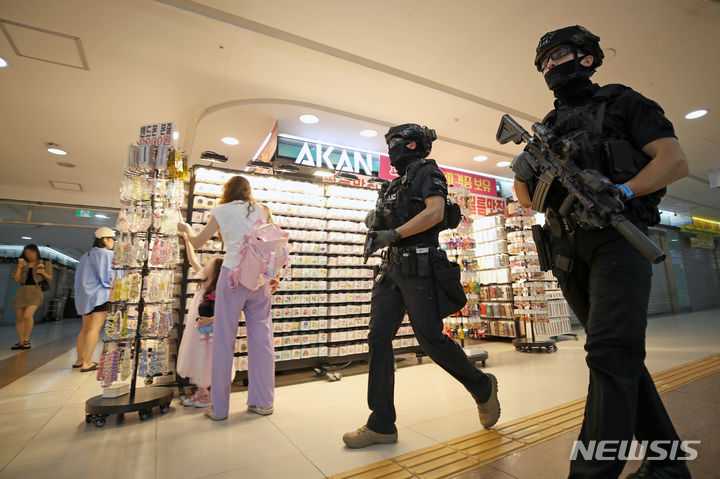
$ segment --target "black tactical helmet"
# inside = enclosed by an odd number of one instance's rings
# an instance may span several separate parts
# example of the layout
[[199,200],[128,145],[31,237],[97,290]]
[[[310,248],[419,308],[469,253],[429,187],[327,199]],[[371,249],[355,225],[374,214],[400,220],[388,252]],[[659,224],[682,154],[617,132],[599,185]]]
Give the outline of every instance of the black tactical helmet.
[[435,130],[416,124],[411,124],[409,123],[391,127],[385,135],[386,144],[388,144],[392,138],[400,137],[407,140],[415,141],[422,150],[423,152],[423,157],[426,157],[430,152],[432,148],[432,142],[436,140],[437,136]]
[[581,26],[576,25],[549,32],[542,36],[537,47],[535,59],[534,63],[538,71],[542,71],[541,62],[544,56],[552,49],[560,45],[570,45],[578,47],[578,49],[593,56],[594,60],[592,68],[596,68],[602,64],[604,54],[599,45],[600,38]]

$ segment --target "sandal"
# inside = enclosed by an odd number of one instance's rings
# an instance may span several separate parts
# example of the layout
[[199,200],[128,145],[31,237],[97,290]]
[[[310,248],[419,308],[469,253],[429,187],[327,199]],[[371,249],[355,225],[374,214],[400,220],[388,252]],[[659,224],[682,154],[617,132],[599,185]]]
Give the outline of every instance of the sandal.
[[93,363],[93,364],[91,367],[87,368],[82,368],[81,367],[80,372],[88,372],[97,370],[98,363]]
[[21,342],[19,342],[9,348],[12,350],[22,350],[23,348],[23,343]]
[[22,344],[21,348],[22,350],[26,350],[31,349],[31,345],[30,341],[24,341]]

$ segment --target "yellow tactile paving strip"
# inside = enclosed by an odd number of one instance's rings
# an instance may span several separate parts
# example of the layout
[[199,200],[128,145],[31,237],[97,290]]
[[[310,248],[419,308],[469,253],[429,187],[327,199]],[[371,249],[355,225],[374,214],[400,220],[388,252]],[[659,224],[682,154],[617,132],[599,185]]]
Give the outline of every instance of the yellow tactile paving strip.
[[[467,471],[495,461],[523,449],[551,439],[579,427],[583,419],[585,402],[583,398],[523,418],[496,426],[493,430],[484,430],[437,445],[334,476],[330,479],[440,479],[453,477]],[[653,376],[658,391],[662,393],[672,390],[701,378],[720,371],[720,354],[716,354],[664,371]]]

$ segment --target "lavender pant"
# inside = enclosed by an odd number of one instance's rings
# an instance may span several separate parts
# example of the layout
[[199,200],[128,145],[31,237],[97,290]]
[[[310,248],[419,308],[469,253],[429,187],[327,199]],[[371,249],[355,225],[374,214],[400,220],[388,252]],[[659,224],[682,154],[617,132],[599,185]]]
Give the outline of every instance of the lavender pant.
[[275,370],[273,336],[271,314],[271,297],[268,283],[253,292],[241,285],[234,291],[229,290],[227,278],[230,270],[223,266],[217,284],[217,291],[213,332],[214,340],[211,393],[213,413],[214,417],[224,417],[228,415],[234,352],[240,314],[244,311],[247,329],[248,349],[248,404],[263,407],[272,407],[274,402],[274,374]]

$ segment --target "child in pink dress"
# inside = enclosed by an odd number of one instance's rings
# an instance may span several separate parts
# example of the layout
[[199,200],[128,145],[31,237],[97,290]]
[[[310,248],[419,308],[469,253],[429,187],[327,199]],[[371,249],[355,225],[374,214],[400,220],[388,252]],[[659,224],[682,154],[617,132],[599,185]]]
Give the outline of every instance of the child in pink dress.
[[182,405],[203,408],[211,405],[211,397],[208,389],[211,383],[213,344],[213,330],[215,291],[222,264],[223,258],[213,258],[203,266],[199,264],[194,249],[184,234],[185,238],[186,252],[191,267],[200,273],[201,281],[188,307],[188,313],[185,319],[185,327],[178,353],[177,366],[177,373],[181,376],[186,377],[197,386],[197,391],[193,396],[184,400]]

